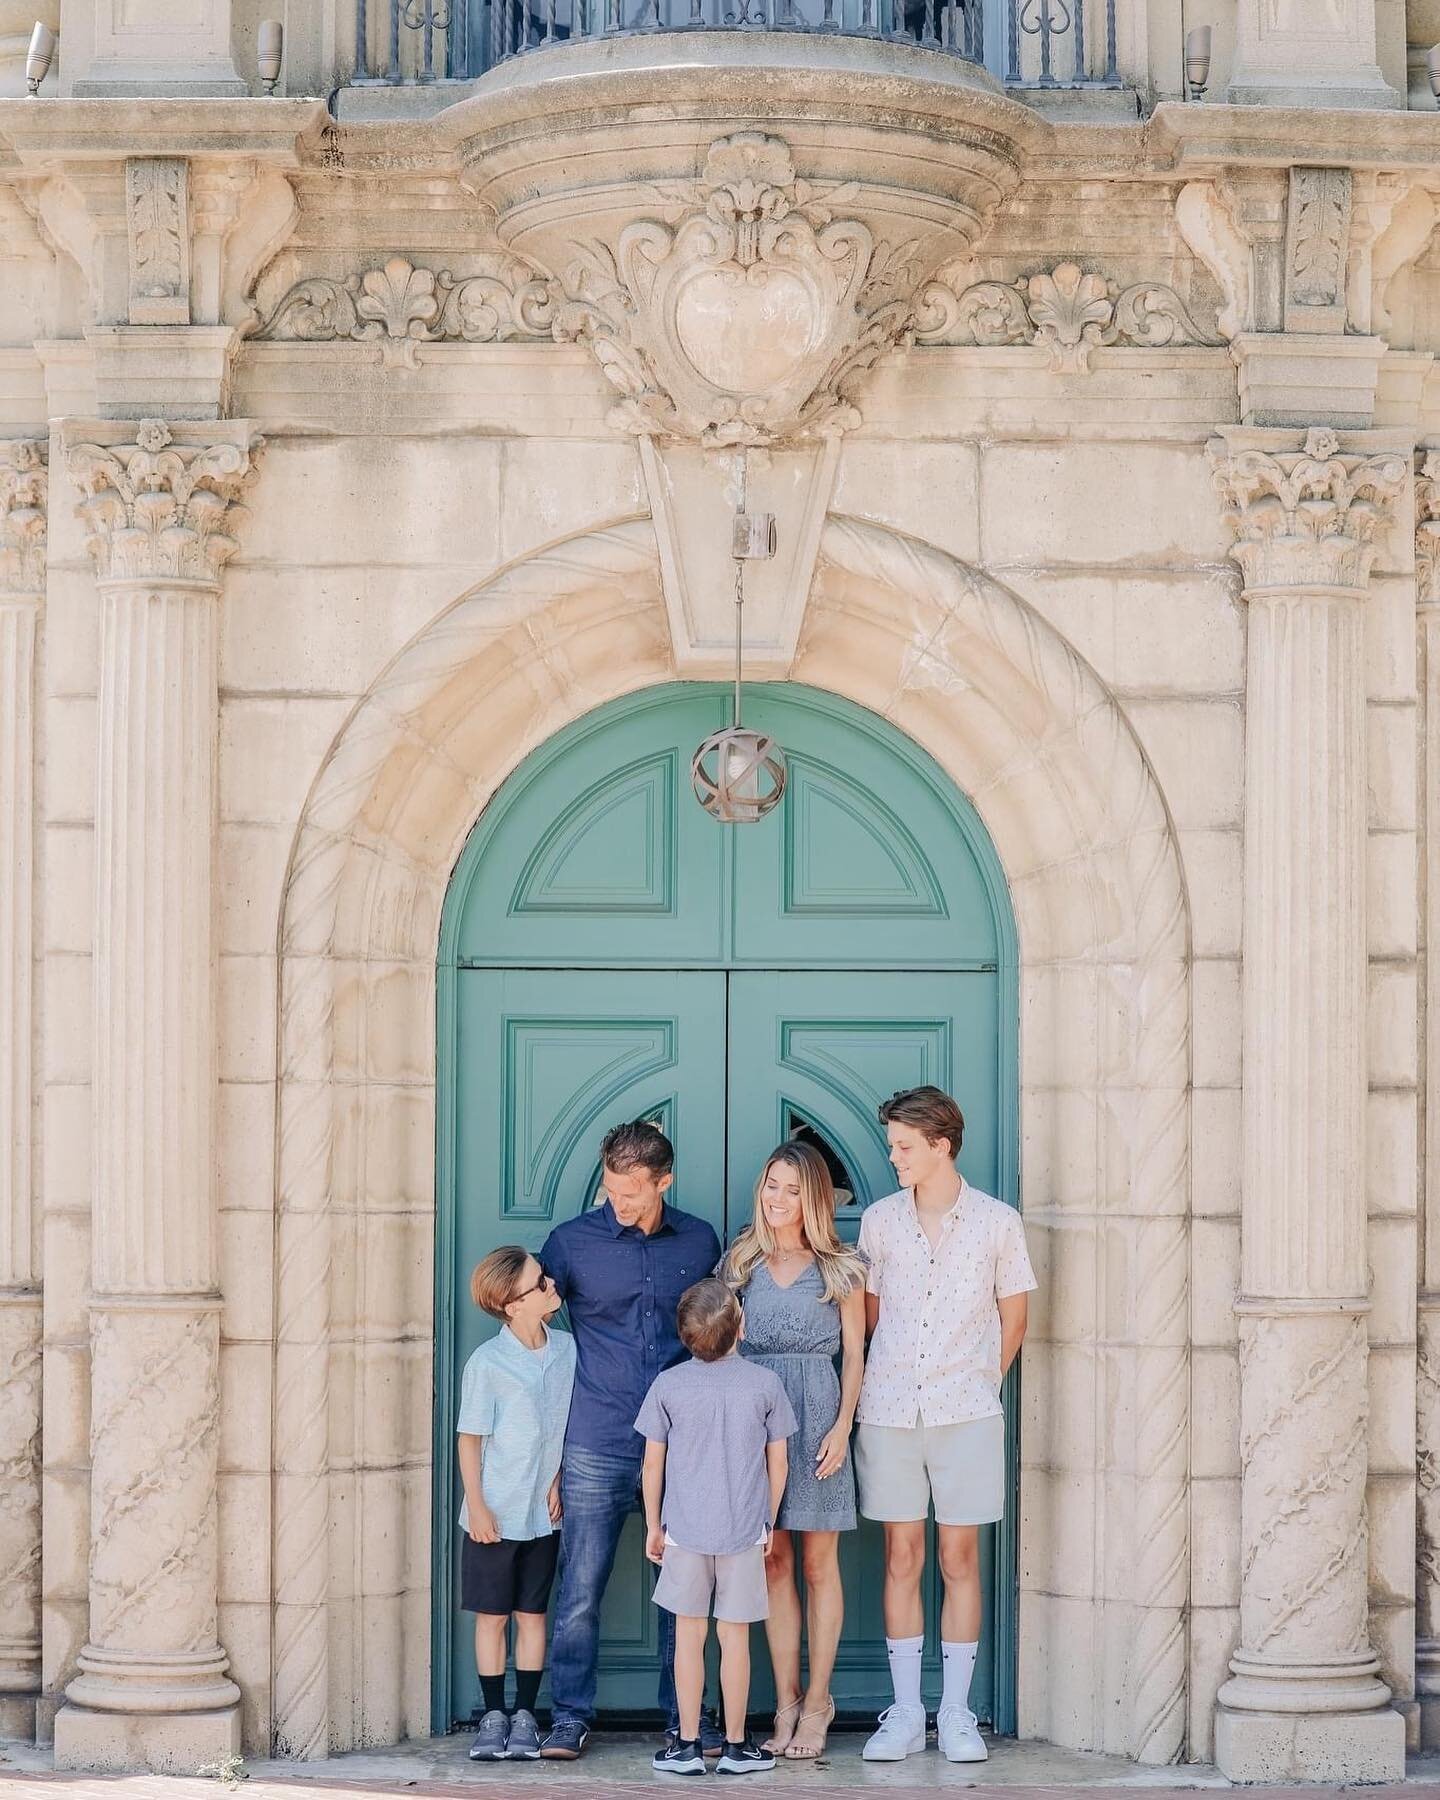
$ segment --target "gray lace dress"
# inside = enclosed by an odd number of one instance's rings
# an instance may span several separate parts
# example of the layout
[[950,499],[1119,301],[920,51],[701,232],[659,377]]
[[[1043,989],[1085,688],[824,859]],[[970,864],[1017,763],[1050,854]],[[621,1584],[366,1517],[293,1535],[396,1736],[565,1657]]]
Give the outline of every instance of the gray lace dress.
[[788,1288],[777,1284],[763,1260],[756,1266],[742,1295],[746,1327],[741,1347],[745,1355],[772,1370],[779,1377],[799,1423],[789,1442],[789,1474],[776,1525],[785,1530],[850,1530],[856,1527],[855,1481],[849,1446],[841,1469],[822,1481],[815,1474],[820,1441],[835,1423],[840,1403],[840,1384],[834,1360],[842,1346],[839,1306],[824,1299],[820,1272],[813,1263]]

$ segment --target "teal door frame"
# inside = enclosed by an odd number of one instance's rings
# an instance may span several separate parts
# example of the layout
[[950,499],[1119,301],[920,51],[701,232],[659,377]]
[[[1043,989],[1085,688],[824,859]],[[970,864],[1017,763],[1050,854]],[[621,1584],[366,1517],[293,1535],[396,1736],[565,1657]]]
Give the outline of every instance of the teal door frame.
[[[715,694],[715,725],[725,722],[727,689],[719,685],[670,683],[609,703],[571,723],[527,757],[497,790],[478,819],[457,861],[443,906],[437,967],[435,1315],[435,1409],[432,1448],[432,1730],[443,1734],[451,1729],[451,1676],[455,1651],[452,1594],[454,1578],[453,1462],[456,1368],[455,1272],[457,1207],[456,1126],[460,973],[467,969],[543,968],[818,971],[995,972],[998,987],[995,1043],[998,1197],[1019,1207],[1018,945],[1005,875],[989,835],[970,802],[929,754],[891,723],[841,697],[793,684],[747,684],[747,719],[774,709],[802,709],[857,733],[909,764],[957,827],[982,881],[994,939],[977,953],[971,945],[950,956],[925,932],[919,955],[905,959],[915,933],[893,950],[878,942],[862,959],[764,946],[754,960],[734,953],[733,926],[737,848],[735,834],[754,827],[714,827],[685,791],[678,801],[722,837],[721,936],[713,948],[687,943],[684,953],[648,963],[639,956],[537,955],[531,944],[473,946],[460,940],[474,882],[516,796],[546,775],[590,736],[618,722],[642,723],[646,711],[683,697]],[[1017,1717],[1018,1505],[1010,1507],[995,1531],[997,1577],[991,1623],[996,1660],[993,1672],[995,1729],[1013,1736]],[[1019,1366],[1007,1378],[1004,1391],[1007,1467],[1018,1467]],[[687,773],[670,759],[655,758],[655,780],[673,784]],[[527,876],[543,846],[526,863]]]

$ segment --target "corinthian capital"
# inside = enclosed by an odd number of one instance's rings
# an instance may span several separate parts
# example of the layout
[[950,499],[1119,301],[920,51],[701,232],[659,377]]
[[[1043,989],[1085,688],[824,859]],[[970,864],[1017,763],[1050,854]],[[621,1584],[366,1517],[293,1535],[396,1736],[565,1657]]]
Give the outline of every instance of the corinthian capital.
[[[77,509],[87,528],[86,542],[102,582],[166,578],[212,585],[238,546],[235,531],[246,512],[239,499],[255,472],[255,460],[262,445],[245,422],[170,427],[160,420],[146,420],[137,427],[113,427],[103,435],[135,433],[132,442],[73,441],[67,430],[67,467],[83,497]],[[82,429],[98,438],[97,427]]]
[[1242,570],[1247,589],[1363,589],[1368,581],[1377,534],[1390,523],[1392,504],[1406,483],[1407,459],[1398,452],[1344,453],[1334,431],[1317,427],[1309,430],[1299,451],[1228,443],[1217,437],[1209,446],[1226,518],[1236,537],[1230,554]]
[[42,440],[16,440],[0,443],[0,595],[38,596],[45,587],[48,472],[46,464],[47,444]]

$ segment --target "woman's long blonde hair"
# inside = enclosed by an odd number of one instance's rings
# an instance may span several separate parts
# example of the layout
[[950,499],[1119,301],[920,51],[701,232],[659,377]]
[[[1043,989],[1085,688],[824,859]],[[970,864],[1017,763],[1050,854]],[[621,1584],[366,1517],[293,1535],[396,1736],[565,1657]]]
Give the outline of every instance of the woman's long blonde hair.
[[802,1231],[822,1277],[824,1299],[836,1303],[864,1281],[864,1266],[859,1257],[839,1239],[835,1226],[835,1193],[826,1161],[814,1147],[794,1140],[778,1146],[767,1158],[756,1186],[753,1218],[731,1245],[722,1264],[722,1279],[737,1293],[745,1288],[759,1263],[774,1253],[777,1245],[760,1201],[765,1182],[774,1164],[782,1162],[797,1173],[800,1189]]

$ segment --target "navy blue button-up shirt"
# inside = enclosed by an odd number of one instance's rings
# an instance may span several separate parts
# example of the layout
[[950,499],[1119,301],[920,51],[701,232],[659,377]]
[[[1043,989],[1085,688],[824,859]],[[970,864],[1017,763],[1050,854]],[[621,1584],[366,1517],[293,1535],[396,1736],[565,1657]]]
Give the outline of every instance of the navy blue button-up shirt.
[[635,1420],[654,1377],[686,1356],[675,1326],[678,1301],[687,1288],[712,1273],[721,1255],[717,1235],[709,1223],[666,1205],[654,1234],[620,1224],[609,1201],[553,1228],[540,1253],[541,1264],[552,1277],[566,1306],[579,1360],[565,1443],[594,1452],[633,1458],[643,1449],[633,1430]]

